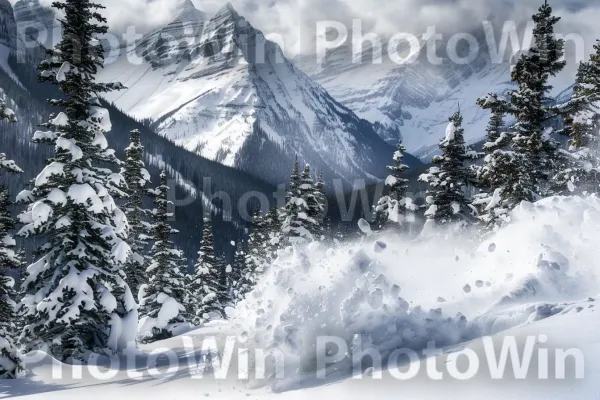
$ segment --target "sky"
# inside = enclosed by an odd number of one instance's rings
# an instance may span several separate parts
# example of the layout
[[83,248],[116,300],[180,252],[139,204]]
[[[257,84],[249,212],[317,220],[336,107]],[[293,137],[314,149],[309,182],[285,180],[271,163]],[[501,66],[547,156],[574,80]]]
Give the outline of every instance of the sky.
[[[503,21],[512,20],[518,23],[528,20],[544,0],[230,0],[236,10],[255,27],[262,30],[266,35],[281,44],[288,55],[311,52],[314,48],[317,21],[338,21],[348,26],[352,26],[352,20],[360,18],[364,32],[374,32],[383,36],[406,32],[420,35],[429,26],[435,25],[438,32],[447,33],[464,32],[480,26],[483,20]],[[143,33],[167,23],[175,16],[180,0],[96,0],[107,7],[104,12],[113,31],[121,31],[134,24],[137,31]],[[596,38],[600,38],[600,0],[551,0],[550,4],[563,19],[558,27],[559,31],[567,33],[579,32],[586,40],[586,49],[589,53]],[[226,4],[226,0],[192,0],[196,7],[210,14]],[[53,0],[40,0],[47,5]]]

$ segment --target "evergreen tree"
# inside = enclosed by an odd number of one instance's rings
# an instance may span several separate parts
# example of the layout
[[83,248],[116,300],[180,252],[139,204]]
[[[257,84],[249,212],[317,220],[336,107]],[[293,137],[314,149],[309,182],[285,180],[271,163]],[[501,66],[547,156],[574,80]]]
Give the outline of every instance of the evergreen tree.
[[300,179],[299,162],[297,157],[296,157],[293,168],[286,196],[286,205],[292,197],[297,197],[300,186]]
[[511,155],[504,153],[503,166],[506,170],[506,175],[511,177],[512,186],[507,182],[502,185],[507,191],[502,196],[503,209],[511,210],[522,201],[534,201],[538,198],[552,193],[550,179],[564,162],[562,152],[558,151],[558,144],[547,135],[546,122],[556,117],[561,112],[559,108],[550,105],[553,99],[548,96],[553,87],[548,83],[550,78],[557,75],[564,67],[566,63],[562,59],[564,52],[564,41],[555,37],[554,27],[561,19],[552,15],[552,9],[546,2],[533,17],[535,27],[533,32],[534,42],[531,48],[520,54],[511,74],[511,80],[518,85],[518,89],[508,92],[509,100],[503,102],[502,107],[506,113],[514,117],[517,121],[511,129]]
[[510,203],[507,202],[514,187],[518,185],[518,176],[512,173],[512,168],[514,161],[514,152],[509,149],[513,136],[510,132],[505,132],[504,120],[506,100],[495,94],[491,94],[478,100],[478,104],[483,108],[491,111],[491,116],[487,129],[487,141],[483,146],[485,157],[482,165],[474,167],[475,184],[481,192],[474,196],[473,204],[478,212],[478,217],[486,227],[493,227],[501,223],[509,210]]
[[33,141],[37,143],[47,143],[54,146],[54,155],[34,181],[32,190],[22,192],[18,198],[30,205],[19,217],[24,226],[19,233],[23,236],[44,235],[45,243],[39,249],[38,259],[29,267],[25,283],[26,293],[23,301],[28,310],[27,323],[20,338],[27,350],[47,345],[50,353],[59,360],[83,360],[87,351],[117,351],[125,345],[112,329],[118,319],[133,319],[130,313],[137,313],[135,301],[125,281],[121,266],[129,249],[124,241],[127,231],[126,218],[114,202],[113,195],[122,196],[123,177],[105,167],[118,163],[113,150],[109,149],[104,135],[111,127],[107,110],[99,106],[98,94],[122,88],[120,84],[96,83],[95,75],[103,63],[103,49],[96,37],[107,32],[108,27],[98,25],[107,22],[96,10],[102,7],[87,0],[68,0],[52,5],[62,13],[63,39],[39,66],[41,80],[58,86],[64,96],[49,103],[63,110],[44,126],[49,130],[35,132]]
[[[15,285],[14,279],[8,275],[9,270],[20,270],[22,262],[20,256],[15,251],[15,241],[10,232],[16,227],[10,211],[11,203],[8,190],[4,187],[0,187],[0,379],[16,378],[23,370],[21,355],[15,344],[15,338],[17,323],[21,316],[17,312]],[[0,170],[12,172],[23,172],[12,160],[7,160],[3,152],[0,156]],[[0,121],[5,120],[16,122],[13,112],[5,106],[4,102],[0,98]]]
[[211,221],[205,218],[204,222],[203,233],[197,262],[194,268],[194,272],[190,279],[189,288],[189,296],[188,304],[193,305],[192,311],[194,316],[192,321],[196,326],[209,320],[212,314],[220,317],[224,317],[224,309],[226,305],[221,302],[227,293],[227,288],[222,285],[222,281],[223,271],[218,270],[220,262],[215,254],[214,245],[214,240]]
[[323,172],[324,171],[320,170],[315,187],[315,195],[317,202],[319,206],[316,218],[316,221],[321,225],[319,226],[324,227],[324,222],[326,215],[327,211],[327,199],[325,193],[325,186],[323,178]]
[[[264,272],[264,266],[274,258],[273,254],[276,244],[272,244],[268,224],[268,218],[277,212],[273,209],[263,218],[258,208],[253,215],[252,221],[252,225],[248,241],[248,248],[246,253],[245,262],[246,272],[244,276],[244,281],[250,285],[250,289],[254,286],[259,278]],[[275,234],[277,227],[273,226],[273,234]]]
[[282,213],[282,225],[281,229],[282,245],[302,243],[312,241],[313,237],[311,230],[313,227],[308,217],[310,213],[309,205],[306,200],[302,196],[303,192],[302,187],[302,180],[299,174],[298,160],[296,160],[290,179],[289,187],[286,198],[287,202]]
[[589,61],[580,64],[571,100],[563,106],[565,127],[561,133],[569,137],[569,155],[562,168],[555,176],[553,180],[554,186],[558,192],[598,193],[600,182],[600,164],[598,160],[600,140],[600,41],[594,46],[595,52],[591,56]]
[[[169,236],[178,232],[170,227],[169,218],[173,215],[168,212],[168,193],[167,176],[163,169],[160,178],[160,186],[150,192],[153,196],[155,208],[152,212],[153,218],[153,238],[154,242],[150,254],[151,262],[146,271],[150,282],[140,290],[141,297],[140,305],[142,317],[146,317],[146,322],[143,326],[140,333],[144,342],[151,342],[171,337],[173,325],[185,322],[185,316],[189,314],[186,305],[186,282],[184,272],[186,264],[180,251],[175,248]],[[165,315],[169,315],[169,321],[164,320]]]
[[467,149],[464,139],[464,131],[462,127],[462,115],[457,111],[450,119],[450,123],[447,128],[445,138],[441,140],[439,145],[443,155],[434,157],[433,162],[435,166],[429,169],[428,173],[421,175],[419,179],[429,184],[429,188],[427,192],[427,204],[428,210],[424,213],[428,219],[440,224],[444,224],[454,221],[468,221],[472,220],[473,209],[465,193],[465,187],[472,178],[470,170],[466,164],[467,161],[475,159],[477,154]]
[[299,196],[306,203],[307,209],[307,213],[299,215],[299,218],[304,220],[304,225],[308,230],[313,238],[317,238],[321,236],[322,228],[321,224],[318,219],[322,211],[322,206],[319,202],[319,195],[315,186],[311,173],[310,165],[307,164],[304,169],[300,179]]
[[386,195],[379,200],[375,210],[375,229],[382,229],[387,226],[390,221],[400,225],[406,225],[407,219],[407,212],[415,210],[412,201],[413,200],[406,197],[409,186],[409,180],[404,177],[409,168],[407,165],[403,164],[403,158],[406,150],[402,143],[399,143],[396,151],[393,156],[394,165],[388,166],[391,173],[385,181]]
[[126,215],[129,226],[128,237],[131,250],[126,262],[124,268],[129,286],[136,296],[142,284],[147,283],[145,250],[148,245],[148,227],[144,220],[145,211],[142,202],[146,184],[150,181],[150,176],[144,165],[143,156],[143,148],[139,130],[132,130],[130,137],[130,145],[125,149],[126,158],[121,171],[127,185],[126,193],[128,194],[127,201],[123,208]]
[[277,256],[277,251],[281,248],[282,240],[282,228],[280,210],[276,207],[272,207],[266,215],[264,216],[262,229],[266,238],[265,245],[264,260],[267,265],[274,261]]
[[[14,161],[7,159],[6,153],[0,153],[0,172],[4,172],[21,173],[23,172],[20,167],[18,167]],[[17,122],[14,112],[11,109],[7,107],[3,99],[0,97],[0,121]],[[4,93],[1,88],[0,90],[0,96]]]
[[247,255],[243,248],[243,245],[240,243],[234,254],[233,270],[230,275],[231,283],[230,298],[236,303],[244,298],[246,294],[252,290],[253,284],[251,271],[248,270],[247,259]]

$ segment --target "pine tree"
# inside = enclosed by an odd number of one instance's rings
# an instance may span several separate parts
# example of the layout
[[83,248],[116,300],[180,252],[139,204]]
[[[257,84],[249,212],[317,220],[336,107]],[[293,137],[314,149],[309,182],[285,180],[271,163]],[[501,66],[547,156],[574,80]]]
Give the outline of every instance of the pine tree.
[[[171,337],[173,326],[185,322],[185,316],[189,314],[186,308],[186,281],[184,273],[186,264],[181,252],[175,248],[169,236],[178,232],[170,227],[169,218],[173,215],[168,212],[169,204],[167,178],[165,171],[161,171],[160,186],[150,192],[153,196],[155,208],[152,212],[153,218],[153,238],[154,242],[150,254],[151,262],[146,271],[150,282],[140,290],[141,295],[140,310],[142,316],[147,318],[140,332],[143,342],[151,342]],[[169,315],[169,321],[164,320],[165,315]]]
[[277,253],[282,244],[282,228],[280,210],[276,207],[272,207],[266,215],[264,216],[262,230],[266,238],[265,244],[264,259],[266,265],[270,264],[277,257]]
[[248,269],[247,260],[247,255],[243,248],[243,245],[240,243],[237,248],[234,255],[233,269],[230,275],[231,282],[230,297],[232,299],[234,304],[243,299],[247,293],[251,291],[253,287],[252,274]]
[[300,214],[298,218],[304,220],[304,225],[314,239],[320,237],[322,231],[322,227],[318,218],[322,211],[318,198],[318,194],[311,173],[310,165],[307,164],[304,169],[300,179],[299,195],[302,200],[306,203],[307,211],[305,214]]
[[276,216],[276,210],[274,207],[264,218],[261,214],[258,208],[253,215],[252,221],[252,225],[248,241],[248,248],[246,254],[245,261],[246,271],[244,279],[253,288],[260,276],[264,273],[265,267],[274,258],[274,254],[277,243],[273,244],[271,240],[273,235],[278,232],[278,228],[272,225],[273,233],[269,232],[268,218],[272,217],[274,212]]
[[122,172],[127,186],[126,192],[128,196],[127,201],[123,207],[129,226],[128,237],[131,250],[126,262],[124,268],[129,286],[136,296],[142,284],[147,283],[146,268],[146,249],[148,245],[148,227],[144,220],[145,211],[142,202],[146,184],[150,181],[150,176],[144,165],[143,156],[143,148],[139,130],[132,130],[130,137],[130,145],[125,149],[126,158],[123,164]]
[[[7,159],[6,154],[0,153],[0,172],[4,172],[21,173],[23,172],[20,167],[18,167],[14,161]],[[13,123],[17,121],[14,112],[6,106],[4,100],[0,97],[0,121],[7,121]],[[1,88],[0,90],[0,96],[4,93]]]
[[49,58],[38,66],[41,80],[58,86],[63,93],[62,99],[50,100],[51,104],[63,110],[44,126],[49,130],[35,132],[33,141],[37,143],[47,143],[55,146],[54,155],[34,181],[32,190],[22,192],[17,199],[29,204],[27,210],[18,217],[24,225],[19,234],[23,236],[44,235],[45,243],[39,249],[39,258],[29,267],[25,283],[26,293],[23,301],[28,310],[27,323],[20,338],[27,350],[46,345],[53,356],[60,360],[83,360],[87,351],[117,351],[125,346],[118,331],[112,329],[119,319],[133,320],[131,313],[137,313],[135,301],[125,281],[121,266],[129,250],[125,241],[127,230],[126,218],[113,200],[113,196],[122,196],[123,177],[105,167],[118,164],[113,150],[109,149],[104,135],[111,127],[107,110],[99,106],[98,94],[122,88],[120,84],[96,83],[95,75],[103,63],[103,49],[96,37],[107,32],[108,27],[99,25],[107,21],[96,11],[102,7],[87,0],[68,0],[52,5],[62,13],[63,38],[54,50],[49,50]]
[[394,165],[386,167],[392,172],[385,180],[386,195],[381,198],[375,208],[375,222],[374,224],[376,229],[382,229],[386,227],[390,221],[400,225],[406,225],[407,219],[407,212],[415,210],[412,201],[413,200],[406,197],[409,186],[409,180],[404,176],[409,169],[407,165],[403,164],[403,158],[406,150],[402,143],[399,143],[396,151],[393,156]]
[[513,173],[511,168],[514,164],[514,152],[508,149],[512,142],[513,135],[505,130],[504,120],[506,101],[496,94],[492,94],[478,100],[478,104],[483,108],[491,111],[491,116],[487,129],[487,140],[483,147],[485,157],[482,165],[474,167],[475,184],[481,191],[474,198],[473,204],[478,212],[478,217],[486,227],[492,228],[503,221],[509,210],[509,204],[506,200],[510,198],[512,190],[515,186],[518,186],[517,175]]
[[457,111],[450,119],[450,123],[447,128],[445,138],[441,140],[439,145],[443,155],[434,157],[433,162],[436,166],[429,169],[428,173],[421,175],[419,179],[429,184],[429,188],[427,192],[427,204],[428,210],[424,213],[428,219],[440,224],[444,224],[454,221],[471,221],[473,210],[469,200],[465,193],[465,187],[472,178],[470,170],[466,164],[467,161],[476,158],[477,154],[467,149],[464,139],[464,131],[462,127],[462,115]]
[[[18,319],[21,317],[17,312],[15,285],[14,279],[8,275],[9,270],[17,270],[21,268],[21,258],[15,251],[15,241],[10,232],[16,227],[10,211],[11,203],[8,190],[3,185],[0,189],[0,379],[17,378],[23,370],[22,359],[15,343],[15,338]],[[3,152],[0,156],[0,170],[12,172],[23,172],[12,160],[7,160]],[[4,102],[0,98],[0,121],[5,120],[16,122],[13,112],[5,106]]]
[[325,186],[323,178],[323,172],[324,171],[320,170],[315,187],[315,195],[317,202],[319,206],[316,218],[316,221],[324,228],[324,222],[327,212],[326,213],[327,207],[327,199],[325,193]]
[[582,193],[598,193],[600,185],[600,164],[598,160],[600,141],[600,41],[594,47],[595,51],[588,62],[582,62],[579,67],[571,101],[563,106],[565,127],[561,133],[569,137],[569,155],[562,168],[553,178],[554,186],[559,193],[567,193],[575,191]]
[[201,244],[196,265],[194,267],[194,272],[190,279],[189,288],[190,296],[188,303],[194,306],[193,310],[194,318],[192,322],[196,325],[203,323],[210,320],[211,314],[220,317],[224,317],[224,309],[226,305],[220,302],[227,293],[227,288],[222,285],[223,271],[218,269],[220,263],[217,256],[215,255],[214,240],[211,221],[205,218]]
[[298,161],[296,160],[290,179],[289,189],[286,197],[287,201],[282,214],[282,221],[281,236],[283,241],[282,245],[291,244],[295,244],[309,242],[313,240],[313,236],[311,232],[312,225],[308,218],[309,212],[309,206],[306,200],[302,197],[301,180],[299,173]]
[[502,166],[515,184],[511,186],[507,181],[502,185],[508,191],[502,194],[503,209],[511,210],[523,201],[531,202],[552,193],[550,179],[564,162],[562,152],[558,151],[558,144],[547,135],[546,122],[560,114],[560,109],[549,105],[553,100],[548,96],[553,87],[548,83],[550,78],[557,75],[564,67],[566,63],[562,59],[564,52],[564,41],[555,37],[554,27],[561,19],[552,15],[552,9],[546,2],[533,17],[535,27],[533,32],[534,42],[531,48],[520,54],[511,74],[511,80],[518,85],[518,89],[508,92],[509,100],[502,103],[502,107],[506,113],[514,117],[517,121],[511,129],[511,146],[512,154],[505,153]]

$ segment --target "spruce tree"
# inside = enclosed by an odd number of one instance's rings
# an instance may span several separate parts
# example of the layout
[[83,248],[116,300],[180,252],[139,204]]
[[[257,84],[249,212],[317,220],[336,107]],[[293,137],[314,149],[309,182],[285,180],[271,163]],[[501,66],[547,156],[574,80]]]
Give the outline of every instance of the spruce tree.
[[323,172],[324,171],[320,170],[315,187],[315,195],[317,202],[319,206],[318,211],[316,216],[316,220],[322,228],[324,226],[324,221],[326,216],[327,204],[327,200],[325,192],[325,184],[323,178]]
[[462,125],[462,116],[458,110],[450,119],[445,138],[439,144],[443,155],[434,157],[433,162],[435,166],[430,168],[428,173],[422,175],[418,179],[429,184],[429,188],[427,192],[427,210],[424,215],[429,219],[439,224],[444,224],[455,221],[463,221],[470,222],[473,218],[473,209],[465,193],[465,187],[472,178],[471,172],[466,162],[476,158],[477,154],[467,149],[464,139],[464,131]]
[[44,125],[47,130],[34,133],[34,142],[54,145],[54,155],[33,183],[33,190],[20,193],[19,200],[28,203],[27,210],[18,217],[24,225],[19,234],[23,236],[43,235],[45,242],[39,249],[38,259],[28,267],[24,303],[28,309],[27,322],[20,339],[27,350],[46,345],[51,355],[60,360],[83,360],[87,351],[117,351],[126,345],[123,341],[127,333],[112,329],[119,319],[132,320],[137,306],[124,277],[121,267],[129,250],[125,241],[127,229],[126,217],[116,205],[113,196],[122,196],[123,177],[105,167],[118,164],[113,150],[109,149],[104,135],[111,127],[107,110],[99,106],[98,94],[122,88],[123,85],[98,83],[94,77],[103,64],[103,49],[96,37],[107,32],[106,21],[96,10],[102,7],[87,0],[68,0],[52,5],[65,16],[61,19],[63,38],[39,66],[41,80],[58,86],[64,95],[59,99],[51,100],[51,105],[61,108],[61,112]]
[[504,154],[503,166],[506,170],[506,176],[510,176],[512,185],[507,181],[502,186],[507,189],[501,200],[505,209],[511,210],[523,201],[534,201],[553,192],[550,179],[564,163],[562,152],[558,151],[558,144],[549,137],[546,127],[547,121],[557,117],[561,112],[559,108],[550,105],[553,99],[549,95],[552,88],[548,80],[562,71],[566,63],[562,59],[564,52],[564,40],[555,38],[554,27],[561,19],[552,15],[552,9],[546,2],[533,17],[535,25],[533,33],[534,42],[530,48],[521,53],[511,73],[511,78],[519,87],[508,93],[509,100],[503,102],[502,107],[508,115],[513,116],[516,121],[511,130],[511,146],[512,154]]
[[500,224],[505,218],[509,210],[510,203],[506,200],[510,199],[513,188],[518,186],[518,176],[512,172],[515,154],[509,147],[512,143],[513,135],[505,129],[504,120],[506,101],[496,94],[490,94],[486,97],[478,100],[478,104],[483,108],[491,111],[491,116],[487,129],[487,140],[483,146],[485,156],[482,165],[474,166],[475,184],[480,191],[474,198],[473,205],[477,208],[479,220],[487,227],[492,228]]
[[298,216],[304,220],[304,225],[308,230],[313,238],[318,238],[321,236],[322,226],[319,220],[319,217],[322,212],[322,207],[319,201],[319,195],[315,186],[311,173],[310,165],[307,164],[304,169],[300,179],[299,196],[306,204],[307,212]]
[[298,161],[296,160],[290,179],[289,188],[286,197],[287,201],[282,214],[282,225],[281,229],[282,245],[286,245],[310,242],[314,239],[311,232],[312,224],[309,219],[310,209],[306,199],[302,197],[303,192],[302,188],[301,177],[299,173]]
[[[245,279],[253,288],[259,278],[264,272],[265,265],[274,258],[273,253],[277,244],[271,242],[272,236],[268,230],[268,218],[276,213],[276,209],[272,209],[264,218],[258,208],[253,215],[251,229],[248,241],[248,246],[245,259],[246,272]],[[277,229],[274,225],[272,229]]]
[[252,273],[248,270],[247,255],[241,242],[236,249],[234,256],[233,269],[230,275],[231,282],[230,297],[233,301],[234,304],[243,299],[247,293],[253,289]]
[[559,193],[568,193],[576,191],[580,193],[598,193],[600,186],[600,164],[598,160],[600,141],[600,41],[594,45],[595,51],[587,62],[582,62],[579,67],[572,97],[567,104],[563,105],[565,128],[561,133],[569,138],[568,157],[561,169],[553,178],[553,185]]
[[406,150],[402,143],[399,143],[396,151],[393,156],[394,165],[386,167],[392,172],[386,179],[384,196],[379,200],[375,210],[375,229],[384,229],[391,221],[397,225],[402,226],[406,226],[407,220],[407,212],[415,210],[412,201],[413,200],[406,197],[409,186],[409,180],[404,177],[409,168],[407,165],[403,164],[403,158]]
[[266,239],[265,245],[264,260],[267,265],[274,261],[277,256],[277,252],[281,248],[282,242],[282,228],[280,210],[276,207],[272,207],[264,217],[263,219],[262,230],[264,232]]
[[146,250],[149,238],[148,225],[144,222],[145,211],[142,203],[146,185],[150,180],[150,176],[145,167],[143,159],[143,148],[139,130],[132,130],[130,137],[130,144],[125,150],[126,158],[123,164],[122,172],[127,186],[127,200],[123,208],[126,215],[129,226],[128,237],[131,250],[126,262],[124,268],[129,286],[136,296],[141,285],[148,282],[145,270],[146,268]]
[[153,236],[153,244],[150,254],[151,262],[146,270],[150,282],[141,289],[140,309],[142,317],[145,322],[141,324],[141,340],[145,342],[151,342],[171,337],[173,325],[185,323],[185,316],[189,314],[186,308],[186,281],[184,271],[187,266],[180,250],[176,249],[170,239],[171,235],[179,232],[171,227],[168,219],[173,215],[167,211],[169,206],[167,177],[165,171],[162,171],[160,177],[160,186],[150,192],[153,196],[155,208],[152,212]]
[[220,264],[214,248],[214,240],[211,221],[205,218],[201,243],[196,265],[194,267],[194,274],[190,277],[189,290],[190,291],[188,303],[194,306],[193,311],[194,318],[192,322],[196,325],[203,323],[210,320],[211,314],[222,318],[225,316],[224,311],[226,304],[222,304],[222,299],[227,293],[227,288],[222,285],[222,279],[224,272],[218,269]]
[[[17,378],[23,371],[22,359],[15,343],[16,329],[19,325],[17,320],[22,318],[17,310],[15,284],[15,280],[7,274],[11,270],[21,270],[22,259],[15,251],[16,243],[10,232],[15,228],[15,223],[10,211],[12,203],[7,189],[3,185],[0,189],[0,379]],[[3,152],[0,156],[0,170],[12,172],[23,172],[12,160],[8,160]],[[0,98],[0,121],[5,120],[15,122],[14,112],[6,107],[5,103]]]

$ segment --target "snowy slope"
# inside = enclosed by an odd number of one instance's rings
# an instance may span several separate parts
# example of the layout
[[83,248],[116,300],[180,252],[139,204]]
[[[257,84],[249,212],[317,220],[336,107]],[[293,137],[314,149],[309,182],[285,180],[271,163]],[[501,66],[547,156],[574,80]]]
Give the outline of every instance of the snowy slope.
[[[268,41],[228,4],[208,20],[188,2],[175,21],[162,30],[151,33],[142,39],[137,47],[106,67],[100,74],[100,80],[121,82],[129,89],[106,97],[132,116],[153,121],[158,132],[189,150],[229,166],[249,167],[239,161],[254,158],[258,164],[272,158],[288,168],[296,155],[313,166],[326,168],[326,175],[349,179],[383,175],[383,162],[378,159],[394,151],[378,137],[372,126],[335,101],[318,85],[286,59],[278,45]],[[160,38],[167,34],[178,39],[178,46],[168,48]],[[277,154],[263,152],[265,141],[277,149]],[[140,64],[128,61],[136,54],[144,58]],[[250,138],[261,134],[258,144],[250,145]],[[276,179],[282,178],[281,171],[277,168]]]
[[[284,254],[268,271],[256,289],[232,314],[233,319],[228,323],[218,321],[178,337],[142,346],[128,366],[125,357],[112,360],[113,367],[99,369],[109,377],[102,381],[85,370],[81,379],[71,377],[73,368],[30,353],[30,375],[19,381],[2,382],[2,395],[44,399],[164,398],[187,399],[206,397],[222,399],[254,398],[290,400],[320,398],[362,400],[366,398],[405,399],[597,399],[600,358],[598,306],[600,287],[600,273],[595,238],[600,227],[600,198],[554,197],[535,204],[524,203],[512,213],[513,223],[482,241],[478,237],[452,234],[447,238],[429,237],[406,243],[396,237],[368,237],[358,243],[348,243],[330,250],[315,245]],[[351,352],[359,334],[371,337],[362,341],[362,349],[376,350],[382,357],[384,369],[358,369],[360,379],[351,379],[349,358],[341,357],[325,370],[325,379],[316,378],[314,338],[332,335],[347,343]],[[527,379],[515,379],[509,355],[505,379],[491,380],[487,367],[486,337],[500,348],[503,338],[514,339],[521,359],[529,342],[534,351]],[[282,378],[268,375],[266,380],[235,379],[244,360],[236,350],[257,348],[284,355],[286,375]],[[442,352],[431,359],[400,366],[404,374],[411,365],[421,368],[413,378],[403,381],[395,379],[385,360],[395,348],[411,349],[420,353],[431,339]],[[467,349],[480,356],[480,372],[466,382],[451,378],[448,365]],[[579,349],[583,354],[583,379],[575,379],[576,363],[566,363],[566,380],[554,379],[554,350]],[[233,349],[229,374],[200,373],[218,353],[222,362]],[[540,349],[549,350],[549,379],[539,378]],[[444,377],[437,381],[427,376],[425,362],[433,362]],[[62,369],[63,379],[52,379],[52,373]],[[218,349],[205,347],[214,338]],[[236,340],[227,351],[228,336]],[[459,370],[464,373],[467,365],[459,362]],[[389,246],[373,246],[376,240]],[[109,359],[101,364],[109,367]]]
[[[329,52],[323,63],[318,66],[314,56],[303,56],[296,60],[300,68],[329,91],[333,97],[367,120],[377,125],[379,135],[390,143],[395,143],[401,136],[408,151],[423,158],[428,158],[437,145],[448,119],[456,110],[459,104],[464,117],[467,141],[472,144],[485,136],[486,114],[475,105],[476,99],[491,92],[505,92],[510,86],[510,67],[509,63],[493,64],[488,54],[486,42],[482,37],[479,43],[481,51],[471,63],[460,65],[450,63],[447,58],[442,65],[432,65],[427,59],[427,49],[423,49],[413,62],[402,65],[393,62],[384,50],[382,55],[383,63],[379,64],[373,63],[372,49],[366,48],[362,54],[362,63],[354,63],[351,45],[345,45]],[[443,57],[446,42],[440,42],[436,55]]]

